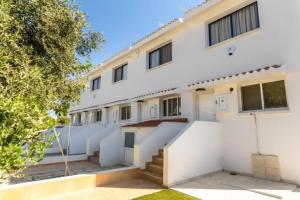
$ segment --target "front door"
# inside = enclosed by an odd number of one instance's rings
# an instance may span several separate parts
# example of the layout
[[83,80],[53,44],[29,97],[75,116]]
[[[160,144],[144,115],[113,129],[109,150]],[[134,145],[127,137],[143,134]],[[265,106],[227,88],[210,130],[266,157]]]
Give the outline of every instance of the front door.
[[125,158],[125,164],[129,165],[133,165],[134,151],[135,137],[135,133],[131,132],[125,132],[125,140],[124,144]]
[[210,93],[206,94],[200,94],[199,97],[199,115],[198,117],[200,121],[216,121],[216,107],[215,98],[213,93]]

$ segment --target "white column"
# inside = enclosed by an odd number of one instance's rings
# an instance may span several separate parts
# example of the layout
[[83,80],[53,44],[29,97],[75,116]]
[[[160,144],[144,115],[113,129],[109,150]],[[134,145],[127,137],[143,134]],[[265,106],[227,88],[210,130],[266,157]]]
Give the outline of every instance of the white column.
[[109,123],[109,108],[103,108],[102,111],[102,121],[103,125],[108,125]]
[[132,102],[131,105],[131,122],[136,123],[141,121],[141,103],[139,102]]
[[197,120],[198,116],[198,96],[196,92],[192,91],[184,93],[181,94],[181,109],[182,117],[186,118],[190,121],[192,121]]

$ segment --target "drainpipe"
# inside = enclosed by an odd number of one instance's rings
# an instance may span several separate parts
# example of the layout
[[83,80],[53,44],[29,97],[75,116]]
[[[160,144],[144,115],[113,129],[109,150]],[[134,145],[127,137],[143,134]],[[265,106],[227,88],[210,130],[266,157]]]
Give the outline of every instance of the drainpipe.
[[256,141],[257,153],[259,155],[261,155],[259,144],[259,139],[258,128],[257,121],[257,117],[256,113],[250,113],[250,116],[251,114],[254,118],[255,128]]

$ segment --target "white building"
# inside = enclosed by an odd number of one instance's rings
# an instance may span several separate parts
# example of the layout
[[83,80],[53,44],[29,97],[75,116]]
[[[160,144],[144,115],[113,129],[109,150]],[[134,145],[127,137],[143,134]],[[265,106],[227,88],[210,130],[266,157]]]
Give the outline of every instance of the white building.
[[[220,170],[225,170],[253,175],[264,178],[300,183],[300,56],[300,0],[210,0],[189,11],[181,18],[175,20],[160,28],[95,68],[87,74],[89,88],[82,93],[79,104],[70,108],[73,124],[82,124],[73,130],[70,151],[74,153],[86,153],[91,154],[95,151],[100,151],[100,164],[105,165],[124,163],[143,168],[147,167],[146,177],[169,186],[192,177]],[[163,149],[151,164],[152,156],[158,154],[158,149]]]

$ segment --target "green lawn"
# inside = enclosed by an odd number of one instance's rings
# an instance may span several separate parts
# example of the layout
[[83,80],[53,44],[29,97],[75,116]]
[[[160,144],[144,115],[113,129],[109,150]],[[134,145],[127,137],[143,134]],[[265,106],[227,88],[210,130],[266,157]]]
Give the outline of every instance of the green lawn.
[[168,189],[152,194],[148,195],[134,199],[135,200],[198,200],[197,198],[193,197],[190,196],[173,190]]

